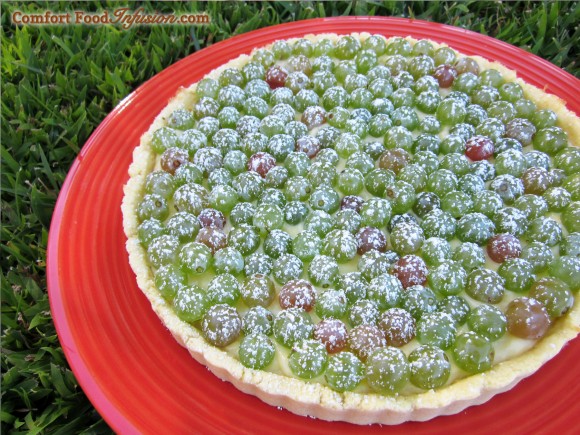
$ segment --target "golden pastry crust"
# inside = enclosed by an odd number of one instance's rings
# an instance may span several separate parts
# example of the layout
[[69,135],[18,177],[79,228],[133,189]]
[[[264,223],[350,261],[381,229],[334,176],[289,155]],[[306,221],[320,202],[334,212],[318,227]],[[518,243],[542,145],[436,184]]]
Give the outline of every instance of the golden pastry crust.
[[[153,272],[148,263],[146,250],[140,244],[137,234],[138,222],[136,211],[143,193],[146,175],[154,169],[155,154],[149,145],[153,132],[164,125],[167,118],[174,110],[181,108],[191,109],[196,100],[195,84],[187,88],[182,88],[156,118],[147,133],[142,136],[140,146],[134,150],[133,161],[129,169],[130,178],[124,189],[125,193],[122,206],[124,231],[128,239],[126,245],[131,266],[136,275],[138,285],[151,303],[153,309],[178,342],[187,349],[196,360],[205,365],[217,376],[232,383],[240,390],[258,397],[270,405],[281,406],[299,415],[306,415],[328,420],[339,420],[359,424],[397,424],[407,421],[424,421],[440,415],[455,414],[470,406],[484,403],[496,394],[509,390],[518,382],[536,371],[559,352],[563,346],[580,332],[580,297],[576,299],[571,311],[553,326],[547,336],[537,342],[531,349],[516,357],[493,366],[491,370],[464,378],[440,389],[410,395],[388,396],[350,392],[339,393],[320,383],[311,383],[287,376],[247,368],[225,351],[208,344],[197,329],[180,319],[155,287]],[[515,80],[523,87],[525,95],[540,108],[551,109],[558,115],[559,125],[567,131],[571,143],[576,146],[580,141],[580,121],[565,105],[564,101],[522,81],[513,71],[496,62],[491,62],[478,56],[469,56],[477,60],[483,69],[495,68],[501,72],[507,80]],[[243,54],[206,75],[216,79],[225,68],[243,67],[251,58]],[[339,36],[334,34],[305,35],[312,43],[324,38],[337,40]],[[352,35],[364,40],[371,35],[362,33]],[[443,45],[432,42],[436,48]]]

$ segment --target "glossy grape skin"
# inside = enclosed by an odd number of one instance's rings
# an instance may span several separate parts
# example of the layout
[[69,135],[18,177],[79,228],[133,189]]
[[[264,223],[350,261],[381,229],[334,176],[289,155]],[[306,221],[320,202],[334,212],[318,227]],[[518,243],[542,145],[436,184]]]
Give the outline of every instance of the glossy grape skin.
[[267,335],[271,335],[273,331],[273,324],[272,326],[274,315],[268,310],[260,305],[249,309],[245,314],[242,320],[242,330],[245,335],[249,335],[254,333],[258,333]]
[[245,258],[244,273],[246,277],[249,277],[257,274],[266,275],[270,275],[272,271],[273,267],[273,262],[271,258],[264,254],[259,252],[257,252]]
[[202,289],[195,285],[189,286],[183,286],[179,287],[173,300],[173,306],[179,318],[184,321],[191,323],[193,323],[201,319],[210,306],[210,302],[206,294]]
[[348,338],[348,346],[351,352],[364,362],[375,350],[386,346],[385,338],[380,329],[373,325],[364,324],[355,327],[350,330]]
[[291,280],[300,278],[303,272],[303,263],[299,258],[292,254],[284,254],[274,261],[272,273],[274,278],[279,284],[283,285]]
[[307,311],[310,311],[314,305],[316,297],[316,293],[313,286],[307,280],[292,280],[283,285],[279,293],[279,300],[280,306],[284,309],[294,307],[301,308]]
[[566,147],[568,142],[566,133],[558,127],[548,127],[539,130],[536,134],[533,140],[533,144],[535,149],[551,155],[555,155]]
[[292,372],[299,377],[305,379],[310,379],[320,375],[324,372],[328,363],[328,358],[324,345],[315,340],[305,339],[295,344],[288,358],[288,364]]
[[234,307],[240,298],[240,284],[234,276],[230,274],[222,274],[216,276],[212,279],[207,287],[206,295],[212,305],[219,304],[226,304]]
[[509,259],[502,263],[498,269],[498,273],[504,280],[505,289],[515,292],[520,293],[526,292],[534,281],[535,277],[533,271],[533,267],[530,263],[523,259],[517,258]]
[[426,313],[417,321],[417,338],[418,342],[424,345],[432,345],[443,349],[447,349],[453,344],[457,330],[454,319],[449,314],[438,312],[431,313]]
[[467,273],[461,266],[459,263],[451,262],[446,262],[434,268],[432,268],[428,276],[428,281],[432,289],[438,292],[443,296],[456,295],[460,293],[464,289],[467,277]]
[[439,301],[437,305],[436,310],[447,314],[453,318],[457,326],[463,325],[466,322],[468,314],[470,313],[470,307],[464,297],[458,296],[447,296]]
[[292,247],[292,243],[293,239],[287,232],[280,230],[273,230],[267,235],[263,246],[264,252],[272,258],[276,259],[285,254],[291,253]]
[[273,334],[277,342],[287,347],[291,347],[294,343],[310,337],[314,328],[313,322],[310,316],[303,310],[299,308],[291,308],[281,311],[275,316],[273,324]]
[[457,336],[456,340],[452,349],[453,357],[456,364],[463,370],[471,374],[480,373],[490,369],[493,363],[495,353],[491,342],[485,338],[475,333],[470,331]]
[[326,347],[326,351],[331,354],[339,352],[343,350],[347,344],[348,332],[344,323],[337,319],[331,318],[327,318],[318,323],[314,328],[313,337],[314,339],[319,341]]
[[201,327],[202,333],[205,339],[211,344],[217,347],[224,347],[233,342],[238,338],[241,330],[241,319],[235,308],[224,304],[213,305],[203,316]]
[[550,211],[557,212],[563,212],[571,202],[572,198],[571,194],[565,189],[561,187],[556,186],[547,189],[544,193],[543,196],[547,204]]
[[562,229],[556,220],[545,217],[540,217],[531,221],[527,229],[526,235],[529,240],[543,243],[549,246],[555,246],[562,240],[563,236]]
[[321,248],[321,252],[323,255],[327,255],[333,258],[340,263],[344,263],[354,258],[357,252],[358,244],[356,239],[350,232],[343,230],[337,230],[339,229],[330,231],[322,241]]
[[548,269],[550,275],[560,279],[568,285],[573,292],[580,290],[580,258],[567,255],[557,258],[549,264]]
[[481,245],[485,244],[494,233],[495,227],[494,223],[486,216],[480,213],[470,213],[463,216],[458,222],[456,232],[459,239],[463,242],[471,242]]
[[521,255],[522,250],[522,246],[518,238],[510,234],[500,234],[492,237],[489,241],[487,247],[487,251],[490,258],[497,263],[501,263],[508,259],[517,258]]
[[426,261],[427,265],[432,267],[441,265],[441,264],[450,260],[452,255],[451,245],[444,239],[436,237],[433,237],[426,239],[421,248],[421,257]]
[[275,354],[275,348],[269,337],[262,333],[254,333],[244,337],[241,341],[239,346],[238,355],[241,363],[246,367],[259,370],[265,368],[273,361]]
[[391,347],[384,348],[375,350],[369,357],[366,362],[366,380],[370,387],[375,391],[384,394],[390,395],[398,393],[408,383],[410,372],[409,364],[403,352],[397,348]]
[[580,201],[573,201],[562,214],[561,217],[562,222],[567,230],[570,232],[580,232]]
[[507,318],[500,309],[490,305],[481,305],[474,308],[467,317],[467,322],[469,329],[493,342],[496,341],[506,333],[507,329]]
[[566,284],[557,278],[549,277],[545,277],[533,283],[529,292],[529,297],[533,298],[543,304],[551,318],[555,318],[560,317],[567,313],[573,305],[574,301],[574,297]]
[[402,223],[395,226],[394,227],[391,232],[390,241],[393,248],[398,254],[403,255],[415,253],[420,249],[425,239],[423,231],[418,224]]
[[410,382],[421,389],[428,390],[436,389],[446,384],[451,372],[451,365],[449,359],[444,351],[434,346],[424,345],[415,349],[410,353],[408,358],[410,369]]
[[384,335],[387,343],[390,346],[400,347],[410,342],[415,337],[416,325],[415,320],[408,311],[400,308],[389,308],[378,318],[377,325]]
[[364,366],[358,358],[352,352],[341,352],[329,358],[327,368],[325,372],[325,380],[332,389],[339,392],[350,391],[355,389],[357,385],[361,382],[364,376]]
[[271,279],[263,275],[256,274],[246,280],[241,288],[241,293],[242,299],[247,306],[251,308],[257,306],[267,307],[270,306],[274,299],[276,294],[275,286]]
[[181,269],[173,264],[162,264],[157,270],[155,276],[155,285],[164,298],[169,301],[175,298],[177,291],[187,284],[187,278]]
[[179,264],[184,272],[195,275],[204,273],[211,265],[213,263],[211,250],[204,244],[196,242],[192,242],[182,246],[178,255]]
[[367,298],[372,301],[376,302],[379,309],[384,310],[396,306],[400,299],[403,288],[401,282],[395,277],[389,274],[383,274],[376,277],[371,280],[367,289]]
[[240,274],[243,270],[244,266],[244,259],[241,253],[237,249],[229,247],[225,247],[214,254],[214,269],[217,274],[226,273],[230,273],[236,275]]
[[416,285],[425,285],[427,278],[427,268],[423,260],[419,257],[415,255],[407,255],[400,258],[394,265],[392,271],[393,275],[397,277],[405,289],[406,288]]
[[540,302],[535,299],[527,297],[521,297],[513,300],[509,303],[505,313],[507,318],[507,327],[510,334],[523,339],[538,339],[545,335],[551,323],[550,317],[545,307]]
[[340,290],[329,289],[322,292],[318,295],[315,307],[316,315],[322,319],[336,318],[337,319],[344,317],[347,311],[347,299],[344,291]]
[[[158,220],[154,218],[151,218],[144,221],[139,225],[138,230],[138,237],[141,244],[146,248],[148,247],[150,243],[158,237],[167,233],[162,223]],[[385,241],[385,250],[386,248],[386,239]]]
[[468,275],[465,289],[467,294],[474,299],[478,301],[493,304],[499,303],[503,298],[505,292],[504,281],[495,271],[488,269],[476,269]]
[[229,246],[236,249],[244,256],[251,254],[257,250],[261,241],[258,230],[252,226],[244,224],[231,229],[227,237],[228,245]]
[[406,289],[401,298],[401,307],[407,311],[417,320],[418,320],[425,314],[434,312],[437,308],[437,298],[433,291],[427,287],[424,287],[419,285],[415,285]]
[[457,78],[458,74],[457,70],[451,65],[444,64],[438,66],[433,73],[433,76],[437,79],[438,83],[441,88],[449,88],[453,83],[456,78]]
[[423,216],[423,221],[420,226],[423,230],[426,238],[437,237],[447,240],[451,240],[455,236],[457,229],[457,222],[455,218],[445,211],[435,209]]
[[140,222],[147,220],[152,218],[161,221],[165,220],[169,214],[168,205],[166,199],[159,195],[155,194],[146,194],[143,198],[137,209],[137,215]]

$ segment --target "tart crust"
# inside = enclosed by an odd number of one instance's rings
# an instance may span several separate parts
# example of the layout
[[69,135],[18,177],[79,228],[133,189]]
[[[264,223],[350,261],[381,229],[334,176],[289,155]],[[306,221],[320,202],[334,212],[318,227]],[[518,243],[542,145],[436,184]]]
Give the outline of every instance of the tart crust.
[[[164,125],[167,118],[177,108],[191,109],[196,101],[195,84],[187,88],[182,88],[156,118],[134,151],[129,171],[130,179],[125,186],[122,206],[124,230],[128,240],[126,244],[131,267],[136,275],[138,285],[149,300],[153,309],[180,345],[184,346],[195,359],[209,368],[216,376],[233,384],[242,391],[256,396],[270,405],[283,407],[294,413],[333,421],[339,420],[357,424],[381,423],[391,425],[409,421],[425,421],[440,415],[455,414],[470,406],[484,403],[496,394],[509,390],[522,379],[532,374],[555,355],[580,332],[580,298],[576,298],[573,308],[552,326],[548,334],[527,351],[514,358],[494,365],[489,371],[466,377],[440,389],[409,395],[387,396],[349,392],[339,393],[320,383],[311,383],[279,374],[247,368],[225,351],[208,344],[196,328],[180,319],[155,287],[153,272],[148,263],[146,251],[140,244],[137,234],[138,222],[136,211],[143,193],[146,175],[154,169],[156,156],[150,145],[153,132]],[[482,69],[495,68],[509,81],[515,81],[521,85],[527,98],[535,102],[539,109],[552,109],[558,116],[559,124],[568,134],[570,143],[576,146],[580,141],[580,119],[567,109],[563,100],[517,78],[516,73],[496,62],[491,62],[479,56],[468,56],[476,60]],[[208,77],[217,78],[223,69],[243,66],[251,59],[249,55],[241,55],[209,73]],[[325,38],[335,41],[340,37],[335,34],[316,34],[303,37],[313,42]],[[369,37],[369,33],[351,34],[363,40]],[[437,48],[445,45],[429,41]],[[414,38],[407,37],[410,42],[417,42]],[[466,57],[457,51],[458,57]]]

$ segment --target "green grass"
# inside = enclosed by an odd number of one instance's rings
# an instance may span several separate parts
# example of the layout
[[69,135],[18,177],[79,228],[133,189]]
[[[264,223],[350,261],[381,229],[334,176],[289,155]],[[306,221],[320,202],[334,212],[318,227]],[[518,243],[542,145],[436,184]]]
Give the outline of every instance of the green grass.
[[30,5],[23,3],[2,3],[2,31],[1,206],[2,217],[1,238],[1,345],[2,393],[0,421],[2,433],[98,433],[110,431],[80,389],[63,355],[51,318],[46,290],[45,264],[47,237],[53,206],[71,163],[91,133],[120,100],[145,81],[177,60],[220,40],[269,25],[322,16],[357,15],[381,15],[411,17],[455,25],[493,36],[532,52],[579,76],[580,10],[576,2],[438,2],[353,1],[320,3],[310,2],[248,3],[146,4],[145,9],[165,12],[208,11],[213,21],[210,26],[176,26],[139,27],[128,30],[108,26],[14,27],[9,19],[15,8],[26,11],[50,9],[54,11],[77,9],[92,11],[102,8],[113,9],[121,4],[112,2],[68,4],[58,3]]

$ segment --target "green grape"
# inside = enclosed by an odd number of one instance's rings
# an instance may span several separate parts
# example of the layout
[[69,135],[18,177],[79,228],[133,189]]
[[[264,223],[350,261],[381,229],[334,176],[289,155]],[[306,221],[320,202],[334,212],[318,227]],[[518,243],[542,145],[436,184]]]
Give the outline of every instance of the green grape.
[[350,324],[354,327],[365,324],[372,325],[376,324],[380,314],[377,303],[366,299],[359,299],[350,306],[348,313],[348,317]]
[[555,259],[548,267],[548,270],[551,275],[559,279],[568,285],[573,292],[580,290],[580,258],[567,255]]
[[212,257],[211,250],[204,244],[196,242],[191,242],[182,246],[178,256],[179,264],[184,272],[195,275],[199,275],[205,272],[212,265]]
[[522,252],[520,258],[530,263],[533,269],[536,273],[543,271],[554,259],[554,254],[550,248],[550,247],[543,243],[539,242],[532,242],[523,247]]
[[303,272],[303,265],[301,260],[296,256],[292,254],[285,254],[276,259],[273,264],[272,271],[275,280],[280,284],[284,284],[291,280],[300,278]]
[[144,247],[147,248],[151,242],[160,236],[166,234],[165,229],[163,225],[158,219],[151,218],[144,221],[139,225],[138,230],[138,236],[139,240]]
[[460,296],[447,296],[438,302],[436,310],[447,314],[453,318],[457,326],[463,325],[466,321],[468,315],[470,311],[470,306],[464,298]]
[[382,274],[372,279],[369,284],[367,291],[367,299],[377,303],[377,307],[382,311],[397,306],[402,297],[403,289],[401,282],[395,277],[389,274]]
[[234,248],[226,247],[221,249],[214,254],[214,268],[217,274],[228,273],[236,275],[242,272],[244,268],[244,259],[242,255],[239,251]]
[[442,349],[447,349],[452,346],[457,331],[454,319],[448,314],[440,312],[425,313],[417,322],[417,328],[416,332],[419,343],[426,345],[430,345],[438,347]]
[[156,219],[160,221],[164,221],[168,217],[169,213],[169,208],[166,199],[159,195],[155,194],[148,194],[144,196],[137,209],[137,215],[140,222],[144,221],[151,218]]
[[259,333],[267,335],[271,335],[273,326],[272,326],[274,315],[268,310],[261,306],[256,306],[249,309],[245,314],[242,320],[242,330],[246,336],[255,333]]
[[529,297],[533,298],[542,303],[551,317],[556,318],[561,316],[567,313],[573,305],[574,301],[574,297],[571,292],[567,284],[557,278],[549,277],[545,277],[533,283],[529,293]]
[[452,256],[453,260],[459,262],[464,269],[468,271],[481,267],[485,264],[485,256],[484,252],[476,243],[466,242],[456,247],[454,251]]
[[273,230],[282,228],[284,221],[284,217],[282,211],[278,206],[271,204],[260,204],[256,209],[253,219],[253,223],[260,233],[264,235]]
[[227,274],[218,275],[211,280],[207,288],[207,297],[212,305],[219,304],[225,304],[235,306],[240,297],[240,285],[236,278],[232,274]]
[[164,264],[159,267],[155,274],[155,285],[161,294],[166,300],[170,300],[174,298],[178,289],[186,284],[187,280],[186,276],[178,267],[173,264]]
[[490,305],[479,305],[471,311],[467,317],[467,323],[471,331],[472,331],[483,337],[484,337],[493,342],[504,336],[507,330],[507,318],[500,309]]
[[474,332],[470,331],[457,336],[456,340],[452,349],[454,360],[461,369],[471,374],[479,373],[490,369],[493,363],[494,357],[494,350],[490,341]]
[[274,284],[267,276],[257,274],[250,277],[246,280],[241,288],[241,298],[248,307],[253,307],[257,306],[268,307],[273,301],[276,295],[276,292]]
[[417,252],[421,247],[425,239],[423,231],[419,225],[414,223],[408,223],[404,222],[394,226],[391,232],[390,239],[392,247],[398,254],[403,255],[411,254]]
[[294,345],[288,359],[289,366],[292,372],[300,378],[309,379],[316,377],[324,373],[325,370],[328,363],[328,356],[324,345],[316,340],[307,340],[303,340]]
[[354,237],[350,232],[343,230],[331,230],[322,241],[321,248],[321,253],[334,258],[337,262],[342,263],[347,262],[355,257],[357,250],[357,243]]
[[505,290],[503,278],[496,272],[489,269],[475,269],[468,275],[465,289],[467,294],[474,299],[478,301],[493,304],[499,303],[503,298]]
[[437,109],[436,115],[438,120],[444,125],[452,125],[463,122],[467,113],[466,109],[464,104],[454,99],[446,99],[440,103]]
[[316,210],[320,210],[331,214],[335,212],[339,209],[340,205],[340,197],[338,193],[330,187],[326,185],[322,185],[314,190],[312,194],[309,199],[309,204],[312,209]]
[[389,222],[392,214],[391,202],[381,198],[371,198],[364,203],[361,209],[360,213],[362,220],[362,224],[366,226],[383,227]]
[[420,285],[416,285],[414,286],[408,287],[401,297],[401,307],[410,313],[416,320],[420,319],[423,315],[434,312],[437,307],[437,299],[434,293],[428,287],[424,287]]
[[522,293],[527,291],[535,280],[535,276],[533,272],[533,268],[532,264],[521,258],[510,258],[503,262],[498,269],[498,274],[503,278],[505,287],[507,289],[518,293]]
[[320,294],[317,299],[315,307],[316,313],[321,319],[326,319],[330,318],[339,319],[345,316],[347,311],[347,299],[344,291],[328,289]]
[[180,286],[177,290],[173,303],[176,313],[180,319],[189,323],[193,323],[201,319],[209,307],[210,303],[209,299],[204,291],[196,285],[189,286]]
[[287,347],[292,347],[295,343],[311,337],[314,327],[313,322],[309,314],[301,308],[289,308],[279,312],[274,318],[273,329],[274,338],[281,344]]
[[452,262],[446,262],[431,270],[428,276],[428,282],[432,288],[443,296],[456,295],[460,293],[464,289],[467,277],[467,274],[460,263]]
[[429,390],[439,388],[446,384],[451,372],[451,365],[449,359],[444,351],[434,346],[424,345],[415,349],[409,354],[410,380],[412,384],[422,389]]
[[366,380],[370,387],[375,391],[382,394],[395,394],[402,390],[409,380],[410,372],[409,364],[403,352],[399,349],[392,347],[376,349],[368,358],[366,364]]
[[355,389],[360,383],[364,376],[364,366],[362,363],[353,353],[344,351],[332,356],[328,361],[328,365],[325,372],[325,380],[332,389],[339,392],[350,391]]
[[421,256],[429,266],[438,266],[450,260],[452,255],[451,245],[444,239],[437,237],[431,237],[424,242],[421,248]]
[[260,333],[254,333],[244,337],[240,343],[238,354],[241,363],[246,367],[254,369],[263,369],[269,365],[273,361],[275,354],[275,347],[267,335]]
[[463,242],[469,242],[476,243],[481,245],[486,243],[489,238],[494,235],[495,225],[488,217],[480,213],[468,213],[459,219],[456,231],[457,237]]

